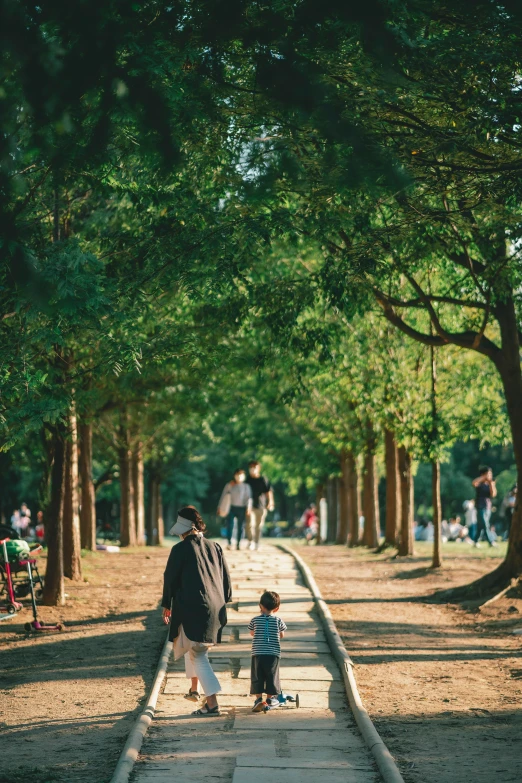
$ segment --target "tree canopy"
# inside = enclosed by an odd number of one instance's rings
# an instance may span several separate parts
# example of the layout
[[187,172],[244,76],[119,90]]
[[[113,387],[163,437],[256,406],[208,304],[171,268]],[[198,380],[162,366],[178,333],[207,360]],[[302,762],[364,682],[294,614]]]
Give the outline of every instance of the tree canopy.
[[[22,3],[2,5],[0,92],[3,133],[0,142],[1,328],[0,420],[3,450],[20,448],[39,433],[46,496],[52,518],[60,517],[68,463],[66,443],[75,443],[78,421],[80,460],[91,437],[107,440],[105,460],[130,476],[127,497],[131,532],[145,493],[156,492],[155,531],[160,531],[161,491],[139,489],[144,460],[159,487],[166,469],[219,440],[233,443],[232,453],[252,455],[261,448],[280,480],[313,484],[335,476],[348,483],[348,464],[361,470],[376,508],[376,467],[386,436],[402,460],[404,530],[411,460],[440,463],[456,441],[512,442],[519,477],[522,470],[521,274],[520,59],[518,40],[522,11],[517,3],[405,0],[398,3],[283,2],[265,5],[250,2],[80,3],[72,7],[58,0],[38,6]],[[504,580],[522,572],[522,510],[516,510],[506,562],[492,579]],[[354,495],[344,510],[355,515]]]

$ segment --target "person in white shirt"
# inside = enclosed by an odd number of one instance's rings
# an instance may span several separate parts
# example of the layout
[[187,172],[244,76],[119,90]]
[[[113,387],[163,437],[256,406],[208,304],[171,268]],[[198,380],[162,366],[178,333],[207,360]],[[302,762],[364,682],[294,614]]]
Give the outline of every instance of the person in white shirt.
[[241,469],[237,469],[234,473],[234,477],[232,481],[228,482],[225,486],[220,499],[217,512],[219,516],[225,517],[227,529],[227,534],[228,548],[231,549],[232,545],[232,536],[234,525],[234,521],[237,520],[237,549],[240,550],[240,543],[246,519],[252,508],[252,491],[250,485],[245,483],[246,476],[245,471]]

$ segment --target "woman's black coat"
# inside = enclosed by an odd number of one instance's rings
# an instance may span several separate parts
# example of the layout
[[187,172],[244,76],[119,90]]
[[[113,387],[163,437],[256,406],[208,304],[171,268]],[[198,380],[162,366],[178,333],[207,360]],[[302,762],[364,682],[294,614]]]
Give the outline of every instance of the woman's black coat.
[[202,643],[221,643],[222,628],[227,624],[226,604],[231,600],[232,594],[229,571],[221,547],[217,543],[209,541],[199,535],[190,535],[172,548],[164,574],[164,588],[161,606],[172,611],[169,638],[172,642],[178,634],[179,625],[183,625],[184,633],[189,640]]

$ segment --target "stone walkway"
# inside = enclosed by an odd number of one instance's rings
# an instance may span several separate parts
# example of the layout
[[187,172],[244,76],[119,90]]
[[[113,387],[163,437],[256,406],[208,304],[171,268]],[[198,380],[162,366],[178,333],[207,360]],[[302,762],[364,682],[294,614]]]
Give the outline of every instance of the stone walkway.
[[[146,737],[132,777],[134,783],[225,781],[235,783],[256,783],[273,779],[278,783],[316,783],[322,774],[327,775],[329,783],[375,783],[380,780],[370,753],[362,741],[348,707],[340,673],[331,655],[314,608],[311,594],[303,584],[292,557],[265,543],[258,552],[226,552],[232,576],[233,602],[229,611],[229,623],[223,633],[223,644],[215,647],[210,656],[223,689],[219,699],[222,715],[218,718],[196,718],[189,713],[197,707],[183,698],[189,683],[184,674],[182,662],[171,662],[164,691],[158,701],[155,719]],[[264,589],[273,589],[281,595],[280,616],[285,620],[288,630],[282,643],[281,682],[285,693],[300,695],[300,709],[293,706],[278,708],[266,714],[250,712],[254,700],[250,695],[250,637],[247,627],[249,621],[258,611],[259,598]]]

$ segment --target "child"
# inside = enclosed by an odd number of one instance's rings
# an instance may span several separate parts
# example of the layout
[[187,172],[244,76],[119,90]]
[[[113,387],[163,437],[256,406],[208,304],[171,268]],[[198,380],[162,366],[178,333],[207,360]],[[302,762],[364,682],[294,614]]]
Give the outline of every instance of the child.
[[[280,639],[284,637],[287,626],[280,618],[274,616],[280,606],[280,598],[278,594],[272,591],[265,591],[261,597],[260,602],[261,614],[251,620],[248,627],[253,638],[252,647],[251,680],[251,694],[256,696],[252,712],[260,712],[266,707],[275,707],[279,706],[278,694],[282,692],[279,677],[279,665],[281,653],[280,644]],[[267,693],[267,701],[263,700],[263,693]]]

